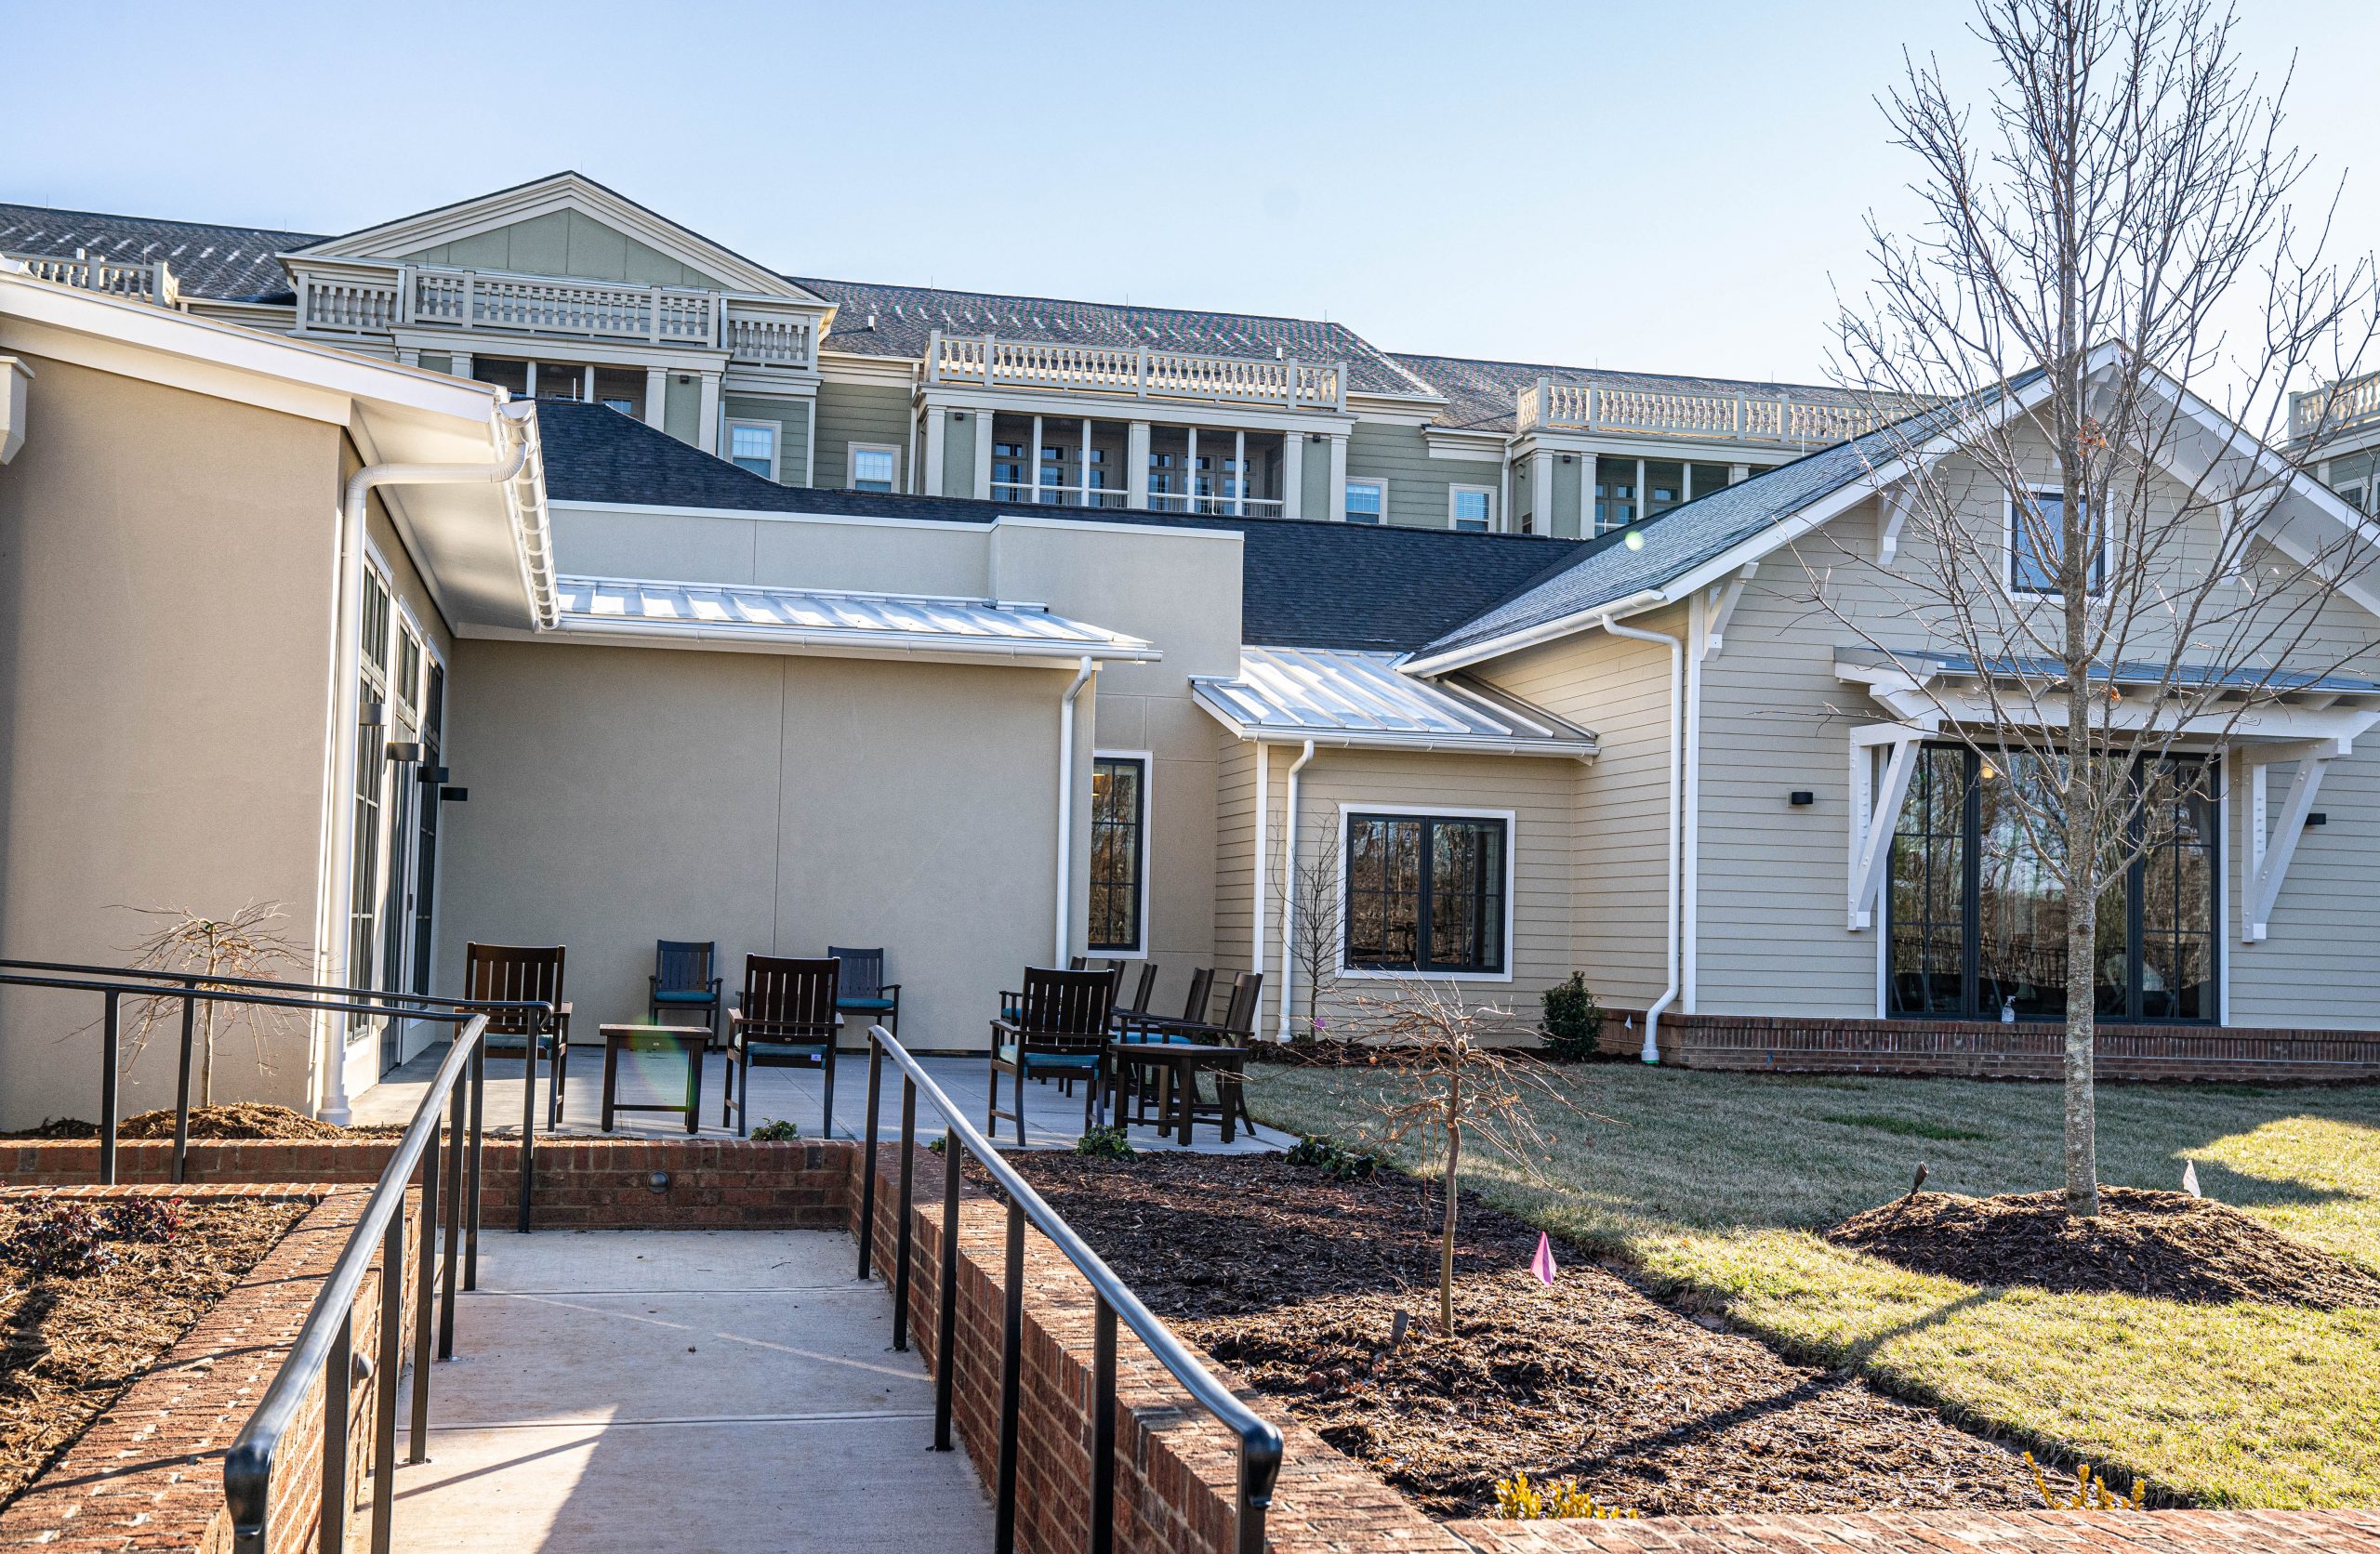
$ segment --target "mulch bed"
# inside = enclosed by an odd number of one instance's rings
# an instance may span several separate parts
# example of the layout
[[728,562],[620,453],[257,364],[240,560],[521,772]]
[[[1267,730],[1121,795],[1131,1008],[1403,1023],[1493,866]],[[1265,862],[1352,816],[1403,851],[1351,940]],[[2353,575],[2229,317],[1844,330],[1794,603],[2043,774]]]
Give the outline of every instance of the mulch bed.
[[[286,1107],[261,1103],[238,1103],[192,1108],[188,1136],[194,1139],[324,1139],[350,1137],[398,1136],[403,1131],[400,1126],[366,1125],[343,1127],[311,1118]],[[118,1126],[118,1139],[171,1139],[176,1126],[173,1109],[159,1109],[123,1117]],[[98,1125],[78,1119],[53,1119],[31,1128],[0,1137],[33,1139],[91,1139],[99,1137]]]
[[[1160,1316],[1436,1518],[1465,1518],[1493,1510],[1495,1480],[1525,1470],[1536,1483],[1572,1477],[1602,1505],[1648,1515],[1907,1508],[2040,1508],[2041,1495],[2022,1457],[1845,1375],[1792,1365],[1758,1342],[1661,1305],[1617,1271],[1568,1252],[1550,1289],[1527,1271],[1538,1231],[1464,1195],[1456,1262],[1456,1338],[1435,1331],[1438,1190],[1395,1175],[1345,1183],[1272,1156],[1148,1155],[1128,1164],[1032,1152],[1010,1159]],[[1399,1311],[1412,1318],[1401,1344],[1389,1343]]]
[[2224,1205],[2178,1192],[2102,1187],[2099,1215],[2087,1220],[2070,1218],[2059,1191],[1977,1199],[1929,1192],[1860,1213],[1824,1232],[1837,1245],[1870,1253],[1908,1269],[1986,1286],[2023,1285],[2061,1293],[2117,1293],[2198,1304],[2253,1302],[2325,1309],[2380,1306],[2380,1277],[2320,1249],[2299,1243]]
[[104,1244],[111,1259],[92,1272],[33,1272],[25,1258],[5,1244],[25,1217],[72,1198],[22,1192],[0,1204],[0,1508],[5,1508],[108,1406],[236,1284],[311,1205],[304,1202],[231,1201],[178,1205],[178,1228],[162,1244],[110,1237]]

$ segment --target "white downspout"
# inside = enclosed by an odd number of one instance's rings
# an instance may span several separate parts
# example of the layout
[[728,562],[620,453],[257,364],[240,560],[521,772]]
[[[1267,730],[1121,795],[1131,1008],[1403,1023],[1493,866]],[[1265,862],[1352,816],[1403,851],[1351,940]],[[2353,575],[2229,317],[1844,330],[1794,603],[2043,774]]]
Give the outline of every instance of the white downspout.
[[[355,795],[352,789],[360,734],[360,615],[364,567],[367,499],[372,491],[385,486],[509,482],[526,464],[531,440],[522,421],[535,407],[504,403],[497,411],[510,426],[513,444],[508,456],[487,465],[378,464],[360,468],[347,481],[340,517],[329,774],[324,792],[331,796],[325,830],[328,888],[318,914],[316,958],[323,982],[355,986],[347,954],[353,880]],[[350,1019],[345,1013],[323,1015],[324,1065],[321,1120],[346,1126],[351,1117],[344,1073]]]
[[1056,941],[1054,967],[1064,968],[1071,955],[1071,836],[1076,706],[1078,698],[1095,672],[1094,660],[1085,654],[1063,699],[1059,742]]
[[1684,642],[1677,636],[1622,626],[1608,614],[1600,621],[1605,630],[1615,637],[1667,646],[1671,654],[1667,842],[1666,988],[1648,1009],[1641,1057],[1646,1063],[1659,1062],[1657,1035],[1659,1016],[1676,999],[1682,980],[1679,911],[1681,902],[1681,785],[1683,745],[1682,714],[1683,706]]
[[1687,1016],[1698,1013],[1700,821],[1699,755],[1704,664],[1712,651],[1711,611],[1706,594],[1699,591],[1693,600],[1688,623],[1691,649],[1686,658],[1683,721],[1682,818],[1680,827],[1682,849],[1680,991],[1679,1007]]
[[1267,875],[1269,746],[1259,740],[1253,746],[1256,760],[1251,919],[1251,969],[1261,976],[1266,968]]
[[1304,741],[1302,753],[1288,770],[1285,796],[1284,901],[1281,921],[1282,963],[1280,993],[1279,1041],[1288,1042],[1291,1036],[1291,999],[1294,971],[1295,940],[1295,918],[1299,881],[1297,872],[1298,824],[1300,773],[1315,756],[1316,743],[1310,739]]

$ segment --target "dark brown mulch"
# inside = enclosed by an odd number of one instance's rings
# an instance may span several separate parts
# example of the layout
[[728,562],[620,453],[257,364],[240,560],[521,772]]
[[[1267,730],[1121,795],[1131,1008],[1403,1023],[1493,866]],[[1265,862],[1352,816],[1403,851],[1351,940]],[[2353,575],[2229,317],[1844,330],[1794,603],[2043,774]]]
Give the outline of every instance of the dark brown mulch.
[[2069,1217],[2061,1192],[1976,1198],[1927,1192],[1856,1215],[1824,1233],[1837,1245],[1871,1253],[1902,1267],[1984,1286],[2025,1285],[2060,1293],[2119,1293],[2198,1304],[2249,1302],[2327,1309],[2380,1306],[2380,1277],[2320,1249],[2299,1243],[2224,1205],[2177,1192],[2102,1187],[2100,1214],[2086,1220]]
[[[179,1205],[180,1230],[163,1244],[108,1239],[112,1259],[97,1271],[80,1274],[34,1274],[8,1250],[0,1246],[0,1508],[8,1503],[243,1277],[310,1207],[307,1203],[245,1200]],[[0,1241],[12,1232],[20,1217],[68,1198],[21,1193],[0,1205]]]
[[[402,1134],[402,1126],[369,1125],[342,1127],[314,1119],[284,1106],[260,1103],[236,1103],[191,1109],[189,1137],[195,1139],[325,1139],[348,1137],[377,1137]],[[117,1126],[119,1139],[171,1139],[175,1129],[175,1113],[170,1109],[158,1109],[124,1117]],[[33,1128],[0,1137],[40,1139],[93,1139],[99,1136],[98,1125],[77,1119],[54,1119]]]
[[[1567,1252],[1551,1289],[1527,1271],[1539,1232],[1465,1196],[1457,1250],[1457,1338],[1435,1332],[1437,1191],[1393,1175],[1346,1184],[1272,1156],[1146,1156],[1130,1164],[1034,1152],[1011,1159],[1160,1316],[1436,1518],[1474,1517],[1493,1508],[1495,1480],[1524,1470],[1538,1483],[1572,1476],[1603,1505],[1648,1514],[2040,1507],[2040,1495],[2021,1457],[1915,1406],[1882,1396],[1856,1377],[1790,1364],[1752,1338],[1713,1329],[1649,1297],[1617,1272]],[[1398,1310],[1413,1319],[1401,1345],[1389,1342]]]

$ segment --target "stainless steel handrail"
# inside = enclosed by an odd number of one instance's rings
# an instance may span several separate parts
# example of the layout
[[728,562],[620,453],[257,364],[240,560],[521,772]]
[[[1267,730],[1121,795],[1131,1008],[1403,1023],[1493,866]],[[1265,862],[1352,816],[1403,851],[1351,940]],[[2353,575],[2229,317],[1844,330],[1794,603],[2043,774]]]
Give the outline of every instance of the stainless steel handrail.
[[880,1063],[888,1054],[901,1071],[904,1084],[895,1267],[895,1350],[906,1350],[916,1101],[920,1089],[945,1119],[945,1189],[936,1381],[935,1449],[951,1449],[959,1150],[975,1157],[1009,1199],[998,1457],[996,1471],[996,1554],[1013,1554],[1022,1333],[1024,1227],[1028,1221],[1061,1251],[1091,1284],[1095,1299],[1091,1552],[1110,1554],[1114,1519],[1117,1324],[1121,1320],[1196,1401],[1239,1439],[1236,1547],[1239,1554],[1263,1554],[1265,1518],[1283,1456],[1282,1434],[1219,1380],[1014,1169],[893,1036],[879,1025],[869,1029],[870,1051],[859,1253],[863,1278],[872,1265]]

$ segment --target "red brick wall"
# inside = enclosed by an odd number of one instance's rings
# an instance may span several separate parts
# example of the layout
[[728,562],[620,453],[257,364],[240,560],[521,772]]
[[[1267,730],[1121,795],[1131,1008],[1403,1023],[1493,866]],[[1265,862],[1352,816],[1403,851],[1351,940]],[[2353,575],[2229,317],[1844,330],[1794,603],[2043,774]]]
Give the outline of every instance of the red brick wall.
[[[0,1515],[0,1549],[38,1548],[57,1554],[137,1549],[228,1551],[232,1538],[223,1498],[222,1457],[295,1340],[308,1310],[351,1233],[368,1194],[350,1187],[284,1182],[245,1186],[75,1188],[77,1196],[295,1197],[317,1204],[246,1275]],[[267,1547],[274,1550],[312,1547],[317,1524],[323,1456],[324,1387],[316,1380],[277,1460]],[[350,1504],[369,1493],[363,1474],[369,1462],[374,1387],[353,1388],[350,1437]],[[377,1265],[359,1291],[351,1318],[356,1353],[377,1355],[380,1284]],[[406,1281],[405,1302],[410,1334],[412,1283]]]
[[1994,1554],[2370,1554],[2380,1547],[2380,1510],[2096,1512],[1865,1513],[1820,1515],[1686,1517],[1619,1521],[1461,1521],[1447,1526],[1480,1554],[1939,1554],[1943,1550],[1990,1549]]

